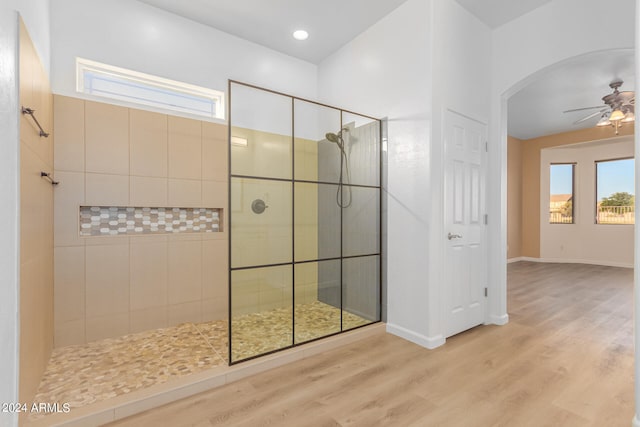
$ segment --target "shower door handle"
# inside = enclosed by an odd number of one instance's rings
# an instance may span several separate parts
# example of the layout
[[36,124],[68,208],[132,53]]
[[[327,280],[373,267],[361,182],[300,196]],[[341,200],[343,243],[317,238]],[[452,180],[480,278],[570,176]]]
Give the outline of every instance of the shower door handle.
[[447,237],[449,241],[450,240],[460,238],[462,238],[462,235],[458,234],[453,234],[450,232],[449,232]]

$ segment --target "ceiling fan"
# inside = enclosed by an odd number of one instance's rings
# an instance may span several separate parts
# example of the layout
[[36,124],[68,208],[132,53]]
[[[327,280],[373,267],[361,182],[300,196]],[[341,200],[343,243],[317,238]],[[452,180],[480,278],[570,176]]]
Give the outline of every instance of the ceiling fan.
[[600,116],[597,126],[606,126],[610,125],[614,127],[617,135],[618,130],[622,123],[631,122],[635,121],[635,93],[632,91],[618,91],[624,82],[618,78],[608,85],[614,90],[611,94],[605,95],[602,99],[605,105],[572,109],[564,111],[563,113],[591,110],[599,110],[586,116],[574,122],[574,125],[584,122],[598,116]]

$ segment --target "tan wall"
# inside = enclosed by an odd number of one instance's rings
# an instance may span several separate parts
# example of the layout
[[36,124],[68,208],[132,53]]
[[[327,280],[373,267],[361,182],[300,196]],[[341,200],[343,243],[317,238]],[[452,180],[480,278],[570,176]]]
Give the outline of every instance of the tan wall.
[[54,96],[54,127],[58,136],[55,148],[55,176],[61,182],[55,194],[55,347],[75,344],[188,322],[196,322],[226,318],[228,310],[228,268],[227,223],[222,224],[222,232],[128,236],[80,237],[78,206],[189,207],[224,208],[223,220],[227,209],[228,174],[227,169],[227,127],[223,125],[60,96]]
[[[600,142],[593,142],[546,149],[541,151],[540,238],[540,258],[554,262],[583,262],[625,267],[633,267],[634,242],[634,225],[614,225],[596,224],[594,220],[595,207],[597,203],[596,190],[596,161],[634,157],[634,139],[631,135]],[[554,163],[575,163],[574,173],[573,224],[549,224],[548,203],[550,196],[550,166]]]
[[20,222],[20,384],[19,394],[21,402],[30,402],[34,397],[52,350],[53,342],[53,186],[40,176],[40,171],[53,172],[52,96],[47,76],[25,27],[21,21],[20,30],[20,102],[22,106],[34,109],[36,117],[46,131],[52,134],[47,138],[42,138],[31,117],[22,114],[20,125]]
[[[540,168],[541,150],[545,148],[554,147],[575,143],[607,139],[615,137],[612,127],[592,127],[585,129],[540,137],[522,141],[521,145],[522,163],[522,247],[521,256],[540,258]],[[620,135],[633,135],[633,126],[625,125],[619,131]]]
[[508,157],[507,176],[507,259],[516,258],[522,256],[522,141],[513,137],[509,136],[507,150]]

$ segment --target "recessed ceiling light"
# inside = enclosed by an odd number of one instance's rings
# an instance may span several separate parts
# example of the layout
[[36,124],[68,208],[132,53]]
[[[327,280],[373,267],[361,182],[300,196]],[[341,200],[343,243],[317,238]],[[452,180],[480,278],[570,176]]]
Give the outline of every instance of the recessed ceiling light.
[[303,30],[297,30],[293,32],[293,37],[298,40],[305,40],[307,39],[309,35],[307,31]]

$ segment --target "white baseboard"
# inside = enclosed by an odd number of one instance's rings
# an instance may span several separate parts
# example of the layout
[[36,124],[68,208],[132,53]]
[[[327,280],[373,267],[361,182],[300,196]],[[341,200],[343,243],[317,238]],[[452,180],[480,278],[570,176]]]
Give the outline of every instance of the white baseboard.
[[387,323],[386,328],[387,332],[391,334],[395,335],[419,345],[428,349],[434,349],[441,346],[445,343],[445,339],[442,335],[438,335],[434,337],[430,337],[419,334],[397,325]]
[[580,264],[597,265],[614,267],[629,268],[634,268],[633,264],[610,261],[593,260],[575,259],[549,258],[520,257],[519,257],[515,258],[507,259],[507,263],[522,261],[536,262],[541,263],[563,263]]
[[640,418],[639,420],[638,415],[635,415],[632,421],[632,427],[640,427]]
[[505,313],[506,314],[500,315],[490,315],[489,318],[489,322],[490,324],[499,325],[501,326],[507,324],[509,321],[509,315]]

